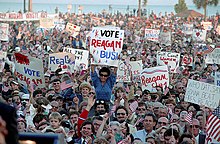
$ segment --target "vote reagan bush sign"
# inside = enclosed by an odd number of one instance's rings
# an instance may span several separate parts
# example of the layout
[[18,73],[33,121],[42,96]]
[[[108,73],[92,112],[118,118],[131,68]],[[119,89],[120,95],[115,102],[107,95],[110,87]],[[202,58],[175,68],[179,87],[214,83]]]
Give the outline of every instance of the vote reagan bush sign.
[[91,34],[90,47],[90,52],[93,56],[92,64],[107,65],[118,67],[118,57],[122,50],[123,45],[124,31],[125,30],[119,30],[114,28],[108,29],[101,27],[94,27],[92,30]]

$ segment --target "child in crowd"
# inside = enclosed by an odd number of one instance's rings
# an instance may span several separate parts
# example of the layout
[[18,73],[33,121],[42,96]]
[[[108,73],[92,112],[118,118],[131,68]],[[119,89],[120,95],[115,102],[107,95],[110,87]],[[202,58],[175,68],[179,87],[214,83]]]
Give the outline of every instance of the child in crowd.
[[46,128],[41,131],[43,133],[51,132],[60,134],[64,134],[65,138],[66,136],[66,134],[64,128],[61,126],[60,125],[62,119],[62,115],[61,117],[60,113],[56,112],[52,112],[49,116],[49,121],[50,125],[46,127]]

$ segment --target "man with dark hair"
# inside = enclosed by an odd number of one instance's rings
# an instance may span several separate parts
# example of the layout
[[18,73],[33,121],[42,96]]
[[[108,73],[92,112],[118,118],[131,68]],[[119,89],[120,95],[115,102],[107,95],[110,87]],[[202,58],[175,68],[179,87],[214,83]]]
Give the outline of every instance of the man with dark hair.
[[[117,108],[115,112],[116,116],[116,120],[120,123],[122,124],[122,123],[127,121],[128,117],[128,111],[124,106],[121,106],[117,107]],[[132,133],[136,132],[137,131],[136,127],[132,126],[134,125],[128,124],[129,128],[129,132]]]
[[94,138],[95,130],[92,122],[90,121],[84,121],[81,126],[80,128],[80,132],[81,136],[74,142],[78,142],[76,143],[81,144],[90,143],[87,141],[92,141]]
[[33,97],[36,101],[37,98],[43,97],[43,95],[41,94],[43,94],[42,90],[38,89],[34,91],[33,93]]
[[108,113],[108,108],[109,110],[107,103],[103,100],[96,100],[95,104],[94,105],[95,112],[95,116],[104,115],[107,111]]
[[103,117],[99,116],[94,116],[96,117],[93,117],[92,121],[94,128],[96,134],[99,128],[102,123],[103,119]]
[[179,139],[179,132],[177,130],[170,128],[166,130],[164,134],[165,144],[177,144]]
[[147,113],[144,117],[143,123],[144,129],[138,131],[134,133],[133,134],[134,138],[139,138],[143,141],[141,142],[145,142],[147,134],[148,135],[154,133],[154,129],[153,131],[155,125],[156,125],[157,120],[156,116],[152,113]]
[[189,144],[193,143],[193,138],[192,134],[188,133],[184,133],[180,136],[179,141],[179,143],[186,142],[191,143]]

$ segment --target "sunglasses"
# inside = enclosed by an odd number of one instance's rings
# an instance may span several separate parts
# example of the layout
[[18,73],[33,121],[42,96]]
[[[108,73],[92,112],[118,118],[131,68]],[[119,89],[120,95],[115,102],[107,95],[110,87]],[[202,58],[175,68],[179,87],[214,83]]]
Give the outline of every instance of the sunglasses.
[[108,75],[100,74],[101,77],[108,77]]
[[104,104],[106,102],[102,100],[97,100],[96,103],[97,104],[102,103],[100,104]]
[[143,110],[144,111],[147,109],[143,108],[138,108],[139,111]]
[[123,115],[124,117],[125,113],[118,113],[115,115]]
[[199,128],[199,125],[190,125],[190,129],[191,128],[195,127],[193,128]]
[[95,94],[95,92],[89,92],[89,95],[93,94],[94,96]]
[[167,123],[165,122],[158,122],[158,124],[159,124],[162,125],[160,124],[167,125]]
[[56,106],[52,106],[52,108],[59,108]]
[[53,83],[53,85],[57,85],[61,83]]

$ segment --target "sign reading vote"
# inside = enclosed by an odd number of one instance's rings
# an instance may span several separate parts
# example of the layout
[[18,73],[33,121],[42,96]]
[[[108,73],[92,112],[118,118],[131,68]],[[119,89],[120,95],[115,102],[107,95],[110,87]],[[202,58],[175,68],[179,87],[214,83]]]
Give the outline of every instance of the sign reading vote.
[[28,85],[29,85],[32,83],[40,88],[46,87],[45,86],[44,73],[43,65],[43,61],[40,59],[39,59],[29,56],[24,55],[20,53],[16,53],[14,54],[15,58],[15,75],[17,76],[19,83],[20,83],[27,86]]
[[49,70],[54,71],[58,69],[58,68],[67,69],[73,72],[74,71],[75,61],[75,56],[71,53],[62,52],[60,53],[53,53],[49,55],[49,60],[48,64],[49,62],[48,66]]
[[94,27],[92,30],[91,34],[90,47],[90,52],[93,56],[92,64],[107,65],[114,66],[118,67],[118,57],[122,50],[123,45],[124,31],[122,30],[112,29],[108,29],[100,27]]
[[180,59],[180,55],[179,53],[163,52],[157,52],[157,64],[160,65],[167,65],[172,73],[176,73],[176,70],[179,65]]
[[141,77],[142,89],[144,90],[146,89],[150,91],[154,91],[156,88],[156,86],[159,86],[163,88],[164,89],[169,86],[169,74],[167,66],[159,66],[157,67],[147,68],[142,71],[141,74],[140,79]]
[[188,102],[195,103],[195,104],[204,105],[211,108],[215,108],[219,105],[220,95],[220,87],[210,84],[190,79],[189,78],[188,82],[184,100]]
[[75,66],[74,68],[75,70],[79,68],[79,69],[84,70],[88,69],[88,63],[89,51],[86,50],[76,49],[65,47],[64,48],[63,52],[67,52],[71,53],[75,55]]

